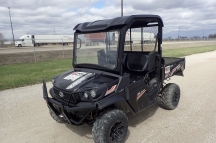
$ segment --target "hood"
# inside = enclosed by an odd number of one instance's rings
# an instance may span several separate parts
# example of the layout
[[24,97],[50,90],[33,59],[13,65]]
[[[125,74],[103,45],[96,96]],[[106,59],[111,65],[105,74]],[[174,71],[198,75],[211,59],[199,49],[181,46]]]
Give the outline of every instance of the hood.
[[98,87],[106,84],[107,88],[108,88],[114,84],[117,83],[118,79],[118,78],[106,75],[104,75],[88,72],[79,72],[71,70],[53,79],[55,80],[54,85],[55,87],[61,90],[66,91],[72,92],[73,91],[77,91],[94,88],[98,88]]

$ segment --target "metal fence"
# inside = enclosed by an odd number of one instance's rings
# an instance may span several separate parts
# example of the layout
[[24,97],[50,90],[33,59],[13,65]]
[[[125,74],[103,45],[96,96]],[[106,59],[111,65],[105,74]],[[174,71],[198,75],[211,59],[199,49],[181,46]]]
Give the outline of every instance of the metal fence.
[[212,38],[204,37],[203,38],[197,37],[188,38],[186,37],[183,37],[179,38],[164,38],[163,41],[171,41],[169,42],[174,41],[174,42],[177,41],[216,41],[216,38]]
[[[8,44],[7,46],[1,47],[0,48],[0,65],[16,64],[19,63],[36,62],[49,60],[58,59],[64,59],[66,58],[70,59],[72,58],[73,44],[67,44],[69,45],[62,44],[58,44],[52,45],[54,44],[49,44],[41,46],[33,47],[16,47],[12,44]],[[190,47],[206,46],[211,45],[216,45],[216,39],[211,39],[205,38],[207,39],[164,39],[163,42],[163,49],[183,48]],[[100,48],[101,44],[105,44],[103,43],[102,43],[98,45],[92,44],[94,45],[88,45],[88,48]],[[81,50],[85,50],[85,46],[81,48]]]

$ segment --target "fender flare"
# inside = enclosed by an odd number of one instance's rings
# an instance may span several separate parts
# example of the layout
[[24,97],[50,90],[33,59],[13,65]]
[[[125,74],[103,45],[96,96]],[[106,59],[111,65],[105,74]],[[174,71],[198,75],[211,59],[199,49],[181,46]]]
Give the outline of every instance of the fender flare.
[[123,102],[125,105],[130,111],[131,112],[134,114],[136,113],[134,111],[124,98],[123,96],[119,95],[112,95],[114,96],[110,96],[106,98],[105,99],[98,102],[97,105],[98,109],[101,110],[111,105],[115,105],[114,104],[119,102]]

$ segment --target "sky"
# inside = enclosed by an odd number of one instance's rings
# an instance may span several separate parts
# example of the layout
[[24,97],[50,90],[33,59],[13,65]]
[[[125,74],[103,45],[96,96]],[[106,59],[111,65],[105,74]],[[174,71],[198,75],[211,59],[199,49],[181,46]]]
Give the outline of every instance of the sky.
[[[0,0],[0,33],[2,33],[6,39],[12,39],[12,34],[8,7],[10,7],[11,18],[12,20],[15,39],[17,39],[23,35],[28,34],[58,34],[71,35],[74,33],[73,29],[76,24],[86,22],[91,22],[97,20],[114,18],[121,16],[121,0],[47,0]],[[216,33],[216,0],[167,0],[123,0],[124,9],[123,10],[124,16],[138,14],[153,14],[160,15],[164,22],[163,35],[164,38],[168,37],[177,38],[178,36],[185,36],[189,37],[198,36],[207,36]]]

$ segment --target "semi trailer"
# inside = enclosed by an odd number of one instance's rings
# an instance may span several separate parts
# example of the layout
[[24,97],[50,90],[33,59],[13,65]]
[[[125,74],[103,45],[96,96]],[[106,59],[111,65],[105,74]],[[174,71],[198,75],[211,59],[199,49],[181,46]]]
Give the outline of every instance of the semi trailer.
[[104,43],[105,39],[105,34],[101,32],[101,33],[86,34],[84,35],[85,39],[86,46],[99,45],[99,43]]
[[[155,35],[153,34],[155,33],[147,32],[143,32],[143,35],[142,32],[131,32],[127,31],[125,35],[125,44],[128,45],[130,44],[130,42],[134,44],[138,44],[144,42],[142,43],[146,42],[144,43],[150,42],[154,42],[156,39]],[[117,32],[113,33],[113,39],[112,37],[113,41],[114,39],[113,44],[117,43],[115,42],[118,41],[119,34],[120,33]]]
[[40,46],[50,44],[61,44],[65,45],[72,44],[74,39],[72,38],[75,36],[71,35],[24,35],[19,38],[19,39],[15,41],[15,45],[16,47],[31,46]]
[[[98,45],[100,44],[98,43],[107,43],[109,40],[109,44],[113,45],[117,44],[118,39],[119,35],[119,33],[117,31],[112,33],[112,36],[108,36],[104,34],[102,32],[100,33],[89,34],[85,34],[85,41],[87,46]],[[127,31],[125,35],[125,44],[128,45],[130,44],[130,42],[134,44],[146,43],[151,42],[155,42],[156,38],[154,34],[155,33],[147,32],[143,32],[139,31],[135,32],[131,32]],[[106,36],[106,38],[104,37]]]

